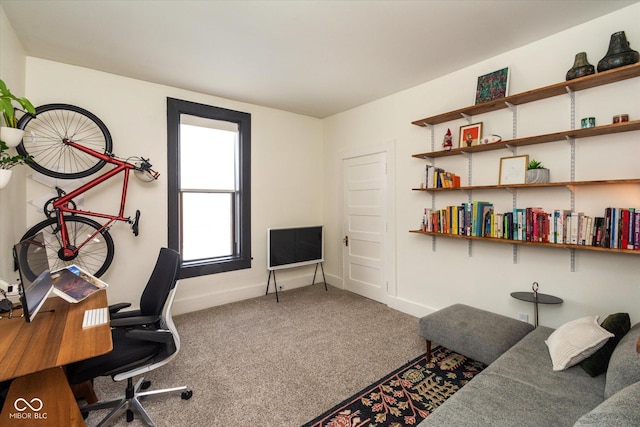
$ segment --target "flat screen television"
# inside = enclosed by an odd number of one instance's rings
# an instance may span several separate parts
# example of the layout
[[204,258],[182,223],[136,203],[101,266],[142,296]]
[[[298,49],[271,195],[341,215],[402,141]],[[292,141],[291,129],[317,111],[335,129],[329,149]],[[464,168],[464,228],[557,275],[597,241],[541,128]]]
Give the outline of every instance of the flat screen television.
[[51,274],[50,274],[46,249],[44,242],[44,237],[42,233],[39,233],[28,239],[22,241],[14,246],[14,255],[17,262],[21,280],[19,287],[20,299],[23,310],[23,316],[27,322],[31,322],[35,317],[47,298],[52,288]]
[[267,270],[274,270],[301,266],[323,262],[324,247],[323,246],[323,226],[308,226],[304,227],[270,228],[267,231]]

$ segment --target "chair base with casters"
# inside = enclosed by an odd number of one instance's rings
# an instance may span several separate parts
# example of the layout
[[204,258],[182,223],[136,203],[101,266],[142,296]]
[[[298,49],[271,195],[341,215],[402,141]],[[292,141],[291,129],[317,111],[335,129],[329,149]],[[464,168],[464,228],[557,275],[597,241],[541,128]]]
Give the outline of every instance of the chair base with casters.
[[133,380],[130,376],[127,380],[126,394],[122,397],[83,406],[80,406],[80,411],[84,415],[91,411],[113,408],[111,412],[97,425],[97,427],[109,425],[109,423],[113,421],[125,410],[128,423],[137,417],[146,425],[151,426],[155,425],[141,403],[140,400],[149,396],[177,392],[181,392],[181,398],[188,401],[192,396],[192,391],[185,386],[171,388],[158,390],[145,391],[150,385],[150,381],[140,378],[134,388]]

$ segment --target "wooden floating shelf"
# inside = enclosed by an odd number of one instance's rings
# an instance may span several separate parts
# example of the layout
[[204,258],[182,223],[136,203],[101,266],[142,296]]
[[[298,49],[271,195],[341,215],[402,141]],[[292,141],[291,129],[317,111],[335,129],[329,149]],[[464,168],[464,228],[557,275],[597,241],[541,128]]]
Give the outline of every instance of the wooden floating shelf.
[[430,232],[419,230],[411,230],[408,232],[438,237],[453,238],[457,239],[483,241],[512,244],[527,246],[543,247],[584,250],[619,254],[640,255],[640,250],[618,249],[584,245],[566,244],[560,244],[540,242],[521,241],[517,240],[505,239],[486,237],[476,237],[472,236],[448,234],[435,232]]
[[615,124],[611,124],[589,128],[571,130],[548,134],[514,139],[490,144],[485,144],[469,147],[457,148],[446,151],[443,150],[412,155],[412,157],[424,159],[461,155],[465,153],[471,153],[496,150],[505,148],[531,145],[573,139],[585,138],[618,133],[628,132],[640,130],[640,120],[631,121]]
[[459,119],[467,116],[471,116],[509,108],[510,105],[518,105],[536,101],[568,93],[569,91],[573,92],[608,84],[640,76],[640,63],[630,65],[563,82],[509,96],[496,100],[491,101],[433,116],[411,122],[412,124],[423,127],[430,125],[434,125]]
[[527,184],[494,185],[463,186],[459,187],[437,188],[413,188],[412,191],[425,191],[429,192],[450,191],[462,191],[485,190],[504,189],[508,190],[515,189],[559,187],[563,187],[603,185],[639,184],[640,184],[640,179],[622,179],[618,180],[602,180],[558,182]]

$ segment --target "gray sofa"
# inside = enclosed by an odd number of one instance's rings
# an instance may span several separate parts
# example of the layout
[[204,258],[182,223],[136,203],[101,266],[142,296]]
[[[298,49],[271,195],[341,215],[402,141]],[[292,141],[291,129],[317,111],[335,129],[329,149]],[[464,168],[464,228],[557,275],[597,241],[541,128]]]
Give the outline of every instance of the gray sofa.
[[[638,322],[618,343],[610,359],[606,373],[594,378],[588,375],[579,364],[563,371],[552,371],[552,362],[545,341],[554,329],[539,326],[527,334],[496,359],[483,371],[446,401],[421,423],[419,427],[436,426],[599,426],[640,426],[640,355],[636,350],[640,329]],[[483,344],[473,336],[467,336],[461,348],[451,349],[465,355],[465,347],[473,353],[474,344]],[[420,335],[429,339],[434,339],[423,327],[430,326],[422,318],[420,326]],[[445,342],[433,340],[447,347]]]

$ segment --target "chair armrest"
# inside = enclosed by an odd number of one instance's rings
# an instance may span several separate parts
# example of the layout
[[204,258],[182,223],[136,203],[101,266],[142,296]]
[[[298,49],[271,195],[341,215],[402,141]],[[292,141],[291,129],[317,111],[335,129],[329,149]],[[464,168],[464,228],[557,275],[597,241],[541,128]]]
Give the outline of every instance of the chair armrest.
[[172,342],[173,338],[171,331],[167,330],[148,330],[135,329],[128,331],[126,335],[128,338],[132,338],[141,340],[154,342],[163,343],[167,344]]
[[131,303],[118,303],[108,306],[110,314],[112,314],[116,313],[124,308],[130,307],[131,305]]
[[110,326],[112,327],[119,328],[139,326],[153,324],[157,323],[160,319],[160,316],[136,316],[134,317],[118,318],[110,320]]
[[111,313],[110,312],[110,317],[111,319],[115,319],[126,318],[143,316],[141,310],[137,309],[135,310],[128,310],[119,312]]

